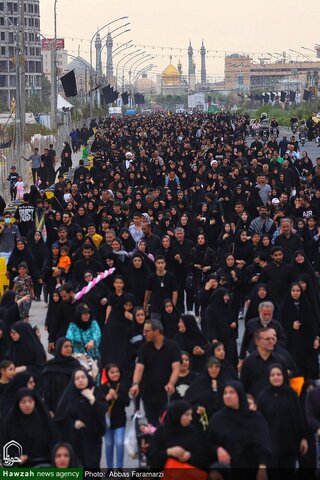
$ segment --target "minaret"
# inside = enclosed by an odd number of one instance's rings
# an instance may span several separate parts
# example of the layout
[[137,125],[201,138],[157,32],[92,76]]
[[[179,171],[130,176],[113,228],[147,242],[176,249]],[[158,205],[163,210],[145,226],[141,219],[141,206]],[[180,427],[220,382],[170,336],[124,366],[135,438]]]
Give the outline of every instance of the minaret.
[[177,66],[180,76],[181,78],[182,72],[182,66],[180,58]]
[[189,44],[188,53],[188,80],[189,90],[192,90],[193,78],[193,49],[190,40]]
[[202,41],[202,45],[200,50],[201,60],[201,83],[202,85],[206,84],[206,60],[205,55],[206,57],[206,51],[203,40]]
[[101,56],[102,44],[101,39],[99,31],[96,36],[95,44],[96,52],[96,73],[97,77],[100,77],[102,74],[102,67]]
[[106,75],[107,73],[107,83],[110,83],[110,81],[113,76],[113,52],[112,50],[113,46],[113,42],[112,37],[110,32],[108,32],[107,37],[106,44],[107,54]]

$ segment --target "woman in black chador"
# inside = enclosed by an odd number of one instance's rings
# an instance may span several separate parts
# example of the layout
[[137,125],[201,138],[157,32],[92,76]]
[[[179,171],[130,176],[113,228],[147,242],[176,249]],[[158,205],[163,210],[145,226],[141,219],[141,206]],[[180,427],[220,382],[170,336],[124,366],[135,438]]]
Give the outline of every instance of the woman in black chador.
[[303,455],[307,453],[308,449],[302,414],[298,398],[296,394],[288,385],[287,374],[282,365],[274,364],[269,369],[269,384],[261,393],[258,398],[258,409],[266,420],[270,432],[272,448],[271,477],[291,480],[294,476],[296,462],[300,453]]
[[218,288],[214,293],[206,310],[205,317],[205,328],[207,340],[210,342],[217,340],[223,343],[225,347],[226,358],[234,367],[237,363],[237,349],[236,345],[237,331],[237,325],[232,314],[231,301],[227,288]]
[[7,352],[6,357],[14,363],[16,367],[24,366],[37,376],[39,376],[46,360],[46,355],[43,347],[39,339],[29,323],[22,321],[20,321],[13,324],[11,328],[10,335],[11,338]]
[[72,357],[73,349],[71,341],[64,337],[61,337],[57,342],[55,350],[55,357],[49,360],[44,367],[40,380],[40,386],[43,397],[47,406],[48,410],[54,414],[56,411],[57,406],[69,383],[73,372],[75,369],[80,367],[80,363],[76,359]]
[[102,393],[99,389],[95,388],[92,380],[85,370],[79,368],[73,372],[71,380],[65,392],[58,405],[55,420],[61,434],[62,440],[70,443],[73,447],[82,465],[86,468],[99,468],[101,456],[102,438],[105,432],[105,414],[107,410],[107,403],[104,398]]
[[49,463],[52,449],[57,439],[55,434],[53,422],[41,400],[35,392],[27,388],[23,388],[18,391],[12,409],[3,422],[2,426],[1,439],[2,447],[8,442],[13,439],[21,445],[22,449],[22,460],[21,467],[31,467],[41,463]]
[[194,410],[199,417],[195,416],[195,421],[199,422],[205,413],[208,418],[221,408],[221,394],[223,386],[221,378],[221,364],[216,358],[212,357],[208,359],[206,368],[204,372],[196,377],[194,381],[190,386],[185,395],[185,400],[191,403],[194,408]]
[[201,468],[206,468],[209,463],[206,452],[203,433],[192,425],[192,408],[190,404],[183,400],[178,400],[169,406],[163,425],[159,426],[152,438],[150,447],[148,451],[148,456],[151,468],[157,468],[162,469],[169,458],[173,458],[184,463]]
[[173,339],[178,343],[181,351],[185,351],[189,354],[191,362],[191,369],[194,371],[202,372],[204,368],[206,359],[205,354],[205,350],[208,343],[204,336],[201,332],[197,325],[195,317],[192,315],[182,315],[178,322],[178,326],[179,332]]
[[306,296],[303,292],[299,283],[293,283],[290,288],[290,291],[284,301],[279,313],[279,320],[283,327],[288,339],[287,348],[302,374],[307,378],[318,378],[319,369],[318,362],[318,351],[319,345],[317,324],[315,316]]
[[266,467],[270,459],[271,449],[270,438],[266,422],[262,415],[249,409],[245,391],[241,383],[237,381],[231,381],[226,384],[223,390],[223,399],[224,407],[218,412],[213,415],[209,422],[207,439],[208,443],[208,447],[211,454],[219,463],[230,465],[234,472],[235,478],[243,480],[266,478]]

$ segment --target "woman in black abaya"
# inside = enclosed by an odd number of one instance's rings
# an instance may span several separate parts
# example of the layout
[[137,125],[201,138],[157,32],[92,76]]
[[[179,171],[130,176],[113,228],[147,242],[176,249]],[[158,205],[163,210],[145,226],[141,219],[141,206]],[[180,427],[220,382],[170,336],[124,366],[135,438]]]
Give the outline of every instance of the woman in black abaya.
[[293,283],[290,288],[290,291],[283,303],[279,313],[279,320],[283,327],[288,340],[287,349],[292,356],[301,373],[307,378],[318,378],[319,371],[318,360],[318,352],[319,344],[317,324],[315,316],[310,305],[299,284],[300,283]]
[[49,411],[54,414],[56,412],[57,406],[69,383],[74,370],[81,366],[77,359],[72,357],[73,349],[71,341],[64,337],[60,337],[56,344],[55,353],[55,357],[47,362],[41,374],[40,381],[40,386],[42,395]]
[[20,302],[24,301],[24,297],[16,302],[15,299],[15,294],[12,290],[8,290],[4,292],[4,293],[1,299],[0,306],[0,318],[8,329],[14,323],[20,321],[20,315],[18,305]]
[[177,308],[173,303],[171,299],[165,299],[164,301],[160,319],[164,329],[164,333],[165,337],[171,339],[175,337],[178,333],[179,329],[178,328],[179,319],[181,318],[181,315]]
[[296,394],[288,385],[287,374],[282,365],[275,364],[269,367],[269,384],[261,393],[258,398],[258,409],[266,420],[270,433],[272,449],[272,459],[271,466],[276,470],[272,470],[270,475],[279,473],[278,469],[280,469],[281,479],[286,479],[291,480],[294,476],[296,462],[300,453],[303,454],[307,453],[308,449],[302,414],[298,398]]
[[0,361],[2,361],[5,357],[5,355],[7,351],[9,343],[9,338],[8,329],[6,325],[3,320],[0,320]]
[[270,439],[267,425],[265,420],[261,414],[253,411],[249,410],[246,394],[241,383],[237,381],[231,381],[224,386],[223,393],[223,408],[212,416],[209,423],[207,439],[209,451],[220,463],[230,465],[234,472],[236,480],[245,480],[266,478],[266,466],[269,462],[271,451]]
[[32,328],[31,325],[23,321],[20,321],[13,324],[10,331],[10,337],[11,337],[8,349],[6,355],[6,357],[14,363],[16,367],[24,366],[37,376],[39,376],[46,360],[46,355],[41,342]]
[[197,415],[196,421],[200,422],[201,415],[206,414],[209,419],[217,411],[221,408],[221,396],[223,384],[221,378],[221,365],[219,361],[213,357],[210,357],[207,362],[207,365],[204,372],[196,377],[194,381],[186,392],[185,399],[192,404]]
[[143,255],[140,252],[133,254],[133,255],[127,268],[126,275],[126,286],[129,292],[133,294],[138,305],[143,305],[147,282],[148,277],[151,272],[147,264]]
[[258,308],[260,303],[266,301],[272,301],[272,299],[268,292],[268,287],[265,283],[260,283],[256,285],[251,294],[248,301],[248,306],[245,315],[245,325],[250,320],[259,316]]
[[21,458],[22,462],[19,466],[26,467],[33,467],[40,463],[50,462],[52,448],[57,440],[53,423],[41,400],[35,392],[27,388],[23,388],[18,391],[11,411],[4,420],[2,426],[1,439],[2,447],[8,442],[13,439],[21,445],[23,454]]
[[84,369],[80,368],[73,372],[71,380],[65,392],[58,405],[55,420],[61,434],[62,440],[69,442],[77,453],[79,459],[84,468],[99,468],[101,456],[102,438],[105,432],[105,414],[107,410],[107,403],[104,399],[102,392],[95,387],[91,378]]
[[186,351],[190,355],[191,365],[191,370],[198,372],[203,371],[205,364],[205,350],[207,345],[207,341],[201,332],[197,325],[195,317],[192,315],[182,315],[178,323],[178,327],[179,331],[173,339],[179,346],[181,351]]
[[132,380],[133,374],[138,353],[141,347],[146,341],[143,334],[143,329],[146,318],[145,310],[141,307],[136,307],[133,311],[133,317],[132,324],[128,330],[125,350],[126,352],[126,358],[124,364],[123,371],[126,376],[126,378],[130,383]]
[[152,437],[150,447],[148,451],[148,458],[152,469],[163,469],[167,460],[173,458],[184,463],[203,469],[207,468],[210,462],[206,454],[204,434],[192,425],[192,406],[187,402],[183,400],[178,400],[169,406],[165,419],[164,424],[159,427]]
[[223,343],[225,347],[226,355],[227,360],[233,365],[236,366],[237,362],[237,348],[236,344],[237,332],[237,324],[233,318],[230,303],[230,297],[226,288],[218,288],[212,296],[209,304],[206,310],[205,317],[205,328],[207,340],[210,342],[217,340]]
[[100,347],[102,365],[106,365],[109,363],[115,363],[122,368],[125,361],[127,352],[126,351],[127,333],[132,325],[133,313],[133,309],[135,305],[135,299],[133,295],[129,293],[127,293],[120,297],[116,306],[114,306],[103,329]]
[[233,380],[237,380],[238,377],[236,369],[230,364],[226,358],[225,348],[223,343],[219,341],[214,341],[206,347],[206,358],[214,357],[218,359],[221,364],[220,376],[223,381],[224,382]]
[[15,375],[8,385],[6,390],[1,399],[0,406],[0,417],[5,418],[11,410],[15,398],[18,391],[23,388],[27,388],[33,390],[36,386],[33,375],[30,371],[24,371],[15,374]]

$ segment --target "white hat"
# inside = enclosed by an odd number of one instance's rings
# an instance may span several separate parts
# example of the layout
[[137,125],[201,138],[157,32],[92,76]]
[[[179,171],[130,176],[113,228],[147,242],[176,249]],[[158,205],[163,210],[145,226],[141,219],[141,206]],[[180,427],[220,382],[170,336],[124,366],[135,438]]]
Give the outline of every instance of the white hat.
[[279,205],[280,201],[278,198],[273,198],[272,201],[272,205],[276,206]]
[[132,157],[132,153],[130,152],[126,152],[125,156],[128,158],[131,158]]

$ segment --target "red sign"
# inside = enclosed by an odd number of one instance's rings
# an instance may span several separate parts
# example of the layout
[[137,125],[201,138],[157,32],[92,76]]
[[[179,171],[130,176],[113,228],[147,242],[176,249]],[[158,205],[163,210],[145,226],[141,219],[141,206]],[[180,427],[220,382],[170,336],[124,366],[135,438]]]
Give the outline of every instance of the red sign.
[[[42,39],[42,49],[45,50],[51,50],[54,39]],[[62,38],[57,38],[56,41],[56,49],[59,50],[60,50],[64,49],[64,39]]]

